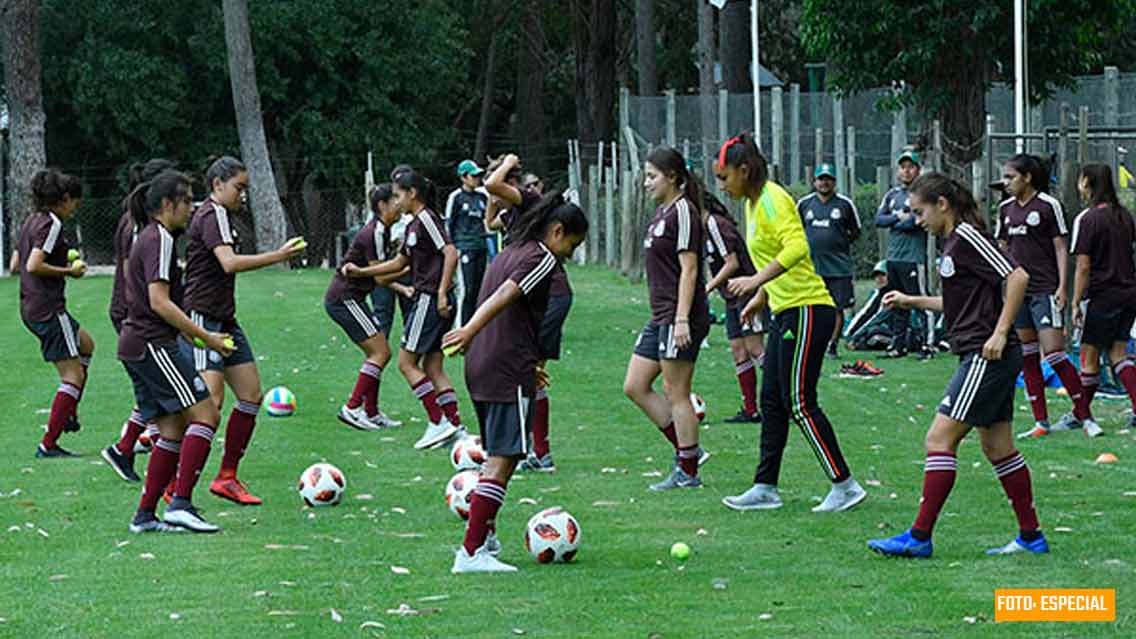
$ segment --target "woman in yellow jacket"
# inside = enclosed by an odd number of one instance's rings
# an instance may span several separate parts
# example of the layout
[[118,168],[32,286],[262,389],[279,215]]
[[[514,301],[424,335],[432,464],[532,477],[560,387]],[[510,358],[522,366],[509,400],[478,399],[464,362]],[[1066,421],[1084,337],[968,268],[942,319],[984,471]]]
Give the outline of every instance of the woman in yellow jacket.
[[788,435],[790,418],[798,425],[813,450],[833,487],[814,512],[837,512],[851,509],[866,498],[866,492],[852,477],[829,420],[818,405],[816,390],[828,341],[833,333],[837,311],[822,278],[816,274],[810,257],[806,235],[793,198],[782,187],[769,180],[767,164],[749,133],[728,139],[720,149],[716,171],[719,187],[745,204],[746,244],[758,274],[729,280],[729,291],[736,295],[755,295],[741,313],[746,322],[768,305],[773,314],[764,363],[760,402],[764,417],[760,445],[760,459],[751,488],[740,495],[724,497],[723,504],[734,510],[780,509],[782,501],[777,489],[781,462]]

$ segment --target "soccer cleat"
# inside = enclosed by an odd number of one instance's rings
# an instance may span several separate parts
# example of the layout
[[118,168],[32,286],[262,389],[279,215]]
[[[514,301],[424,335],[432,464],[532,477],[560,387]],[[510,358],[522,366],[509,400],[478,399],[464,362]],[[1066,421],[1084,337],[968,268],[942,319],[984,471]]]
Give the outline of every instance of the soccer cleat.
[[886,556],[916,558],[931,558],[933,548],[931,539],[920,541],[912,537],[910,529],[900,534],[889,538],[872,539],[867,542],[869,548],[878,553]]
[[234,502],[243,505],[262,505],[262,500],[248,492],[246,488],[237,478],[233,477],[223,478],[219,476],[210,483],[209,491],[217,496]]
[[1082,421],[1078,419],[1071,413],[1066,413],[1050,428],[1050,432],[1074,430],[1079,429],[1083,427]]
[[842,512],[853,508],[867,498],[867,493],[856,480],[849,478],[846,482],[842,482],[843,486],[833,485],[830,491],[821,504],[813,508],[811,512]]
[[372,422],[366,414],[365,409],[361,406],[354,408],[350,408],[345,405],[338,412],[337,417],[340,421],[358,430],[367,431],[372,431],[377,430],[381,427]]
[[451,448],[458,441],[468,436],[468,432],[464,425],[457,427],[457,430],[451,435],[445,439],[427,447],[428,449]]
[[1026,431],[1017,434],[1017,439],[1024,439],[1039,438],[1047,436],[1050,432],[1050,427],[1048,423],[1044,421],[1037,421],[1033,427]]
[[517,572],[517,567],[502,562],[492,555],[486,544],[476,550],[473,555],[469,555],[463,546],[457,550],[451,572],[454,574],[484,572]]
[[523,471],[527,471],[551,473],[556,471],[556,467],[550,452],[542,457],[538,457],[531,452],[526,459],[519,465],[519,469]]
[[751,488],[739,495],[733,496],[727,496],[722,499],[722,503],[727,507],[733,510],[740,511],[778,509],[782,507],[783,503],[776,486],[767,484],[754,484]]
[[735,416],[729,417],[723,420],[726,423],[761,423],[762,419],[760,412],[749,413],[742,407]]
[[1103,429],[1094,419],[1086,418],[1082,423],[1083,430],[1086,436],[1090,438],[1095,438],[1103,435]]
[[133,456],[122,455],[118,450],[116,446],[112,445],[102,450],[101,456],[123,480],[130,482],[140,482],[141,478],[136,473],[133,466],[134,460]]
[[157,519],[153,513],[148,513],[148,516],[136,516],[133,521],[129,524],[128,531],[134,534],[151,533],[175,533],[184,531],[185,529],[165,523]]
[[497,557],[499,556],[502,550],[502,545],[495,532],[489,532],[484,543],[484,547],[492,556]]
[[57,445],[47,449],[42,443],[37,446],[37,449],[35,455],[36,458],[56,458],[77,457],[80,456]]
[[1027,552],[1035,554],[1044,554],[1049,552],[1048,543],[1044,536],[1039,533],[1039,537],[1031,541],[1024,541],[1020,535],[1004,546],[985,550],[985,555],[1006,555]]
[[381,428],[391,428],[403,426],[403,421],[396,420],[388,416],[380,410],[375,415],[366,417],[374,426]]
[[219,531],[220,527],[204,520],[193,506],[187,506],[189,507],[174,509],[168,507],[164,514],[164,523],[180,527],[196,533],[214,533]]
[[676,465],[668,477],[662,481],[649,486],[650,490],[655,491],[663,491],[682,488],[697,488],[703,486],[699,477],[689,475],[680,467]]
[[77,416],[73,414],[74,415],[69,416],[63,428],[63,432],[79,432],[81,429],[81,424]]
[[434,447],[443,444],[459,430],[444,417],[437,423],[430,422],[421,436],[414,445],[414,448],[420,450]]
[[857,364],[860,370],[868,375],[873,377],[883,375],[885,371],[882,369],[874,366],[871,362],[862,360],[857,360]]

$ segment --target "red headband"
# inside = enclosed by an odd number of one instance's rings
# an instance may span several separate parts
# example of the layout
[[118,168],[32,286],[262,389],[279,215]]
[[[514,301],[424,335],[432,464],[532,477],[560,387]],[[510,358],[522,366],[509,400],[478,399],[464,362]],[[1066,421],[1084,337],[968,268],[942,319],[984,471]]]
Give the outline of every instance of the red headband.
[[742,142],[741,136],[734,136],[727,140],[720,148],[718,156],[718,161],[719,167],[726,167],[726,155],[729,148],[735,144]]

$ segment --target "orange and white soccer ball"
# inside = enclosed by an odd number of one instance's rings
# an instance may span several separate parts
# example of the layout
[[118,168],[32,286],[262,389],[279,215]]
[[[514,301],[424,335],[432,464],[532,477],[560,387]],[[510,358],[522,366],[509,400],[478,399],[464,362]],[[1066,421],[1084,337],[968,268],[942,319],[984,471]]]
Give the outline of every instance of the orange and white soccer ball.
[[327,463],[316,463],[304,470],[299,479],[298,490],[301,497],[306,504],[313,507],[338,505],[345,491],[346,485],[345,475],[336,467]]
[[[133,449],[133,454],[147,454],[151,451],[153,443],[148,431],[143,431],[138,437],[135,442]],[[120,433],[120,438],[125,436],[126,432],[129,427],[128,423],[124,423]]]
[[450,453],[450,460],[455,470],[479,470],[487,457],[479,436],[466,436],[457,440],[452,447]]
[[553,507],[541,511],[532,517],[526,525],[525,534],[525,547],[539,563],[568,562],[572,561],[579,550],[581,538],[581,529],[576,519],[561,507]]
[[700,423],[705,419],[707,407],[705,400],[699,395],[691,392],[690,400],[696,416]]
[[471,498],[480,478],[480,474],[475,470],[463,470],[454,475],[447,484],[445,492],[445,500],[449,510],[463,520],[468,520]]

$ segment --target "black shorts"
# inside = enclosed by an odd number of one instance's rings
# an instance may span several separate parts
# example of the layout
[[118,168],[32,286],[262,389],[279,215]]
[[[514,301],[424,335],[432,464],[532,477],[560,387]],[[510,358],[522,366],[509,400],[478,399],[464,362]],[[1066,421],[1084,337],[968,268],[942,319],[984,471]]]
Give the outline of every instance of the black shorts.
[[676,360],[696,362],[702,342],[708,333],[708,327],[691,326],[691,343],[686,349],[678,350],[673,340],[674,328],[673,324],[662,325],[648,322],[639,335],[634,348],[634,354],[654,361],[665,360]]
[[827,288],[838,310],[854,308],[855,302],[853,279],[850,275],[846,277],[822,277]]
[[222,371],[227,368],[256,361],[247,338],[239,324],[234,320],[230,322],[215,320],[195,311],[189,311],[189,317],[194,323],[209,332],[218,333],[227,333],[231,336],[235,346],[234,350],[229,356],[224,357],[218,352],[205,348],[198,348],[183,336],[179,336],[178,341],[179,347],[192,361],[197,371]]
[[1063,310],[1057,308],[1054,296],[1050,295],[1026,295],[1013,324],[1015,328],[1030,329],[1038,331],[1052,329],[1060,330],[1064,328]]
[[[386,286],[376,286],[371,292],[372,319],[377,330],[387,336],[391,334],[394,318],[394,309],[396,301],[402,316],[404,331],[412,306],[412,300],[395,292]],[[411,282],[410,277],[404,277],[399,283],[409,286]]]
[[80,357],[79,324],[66,310],[57,314],[55,318],[42,322],[24,322],[26,327],[40,340],[42,356],[45,362],[57,362]]
[[563,327],[572,304],[572,294],[554,296],[549,298],[547,308],[542,321],[539,338],[539,345],[542,359],[549,360],[560,360]]
[[360,343],[380,333],[373,319],[372,313],[365,300],[357,300],[349,298],[336,302],[325,302],[325,311],[345,332],[352,342]]
[[938,408],[939,413],[973,427],[988,427],[999,423],[1012,421],[1016,381],[1021,370],[1023,358],[1020,345],[1014,344],[1004,349],[1002,359],[995,361],[983,359],[980,352],[976,351],[960,356],[960,364],[947,386],[945,395]]
[[741,312],[744,306],[740,304],[732,307],[727,305],[726,312],[726,330],[728,339],[733,340],[766,333],[769,323],[769,312],[767,308],[757,315],[750,322],[741,322]]
[[[438,313],[436,293],[421,292],[416,295],[411,313],[404,328],[400,346],[404,350],[417,354],[424,354],[441,351],[442,338],[453,323],[453,318],[442,318]],[[452,312],[457,312],[455,295],[451,292],[447,295]]]
[[142,360],[123,362],[133,384],[135,403],[144,422],[149,422],[163,416],[178,413],[210,397],[208,387],[195,369],[192,358],[182,349],[172,344],[164,346],[148,343]]
[[482,445],[488,455],[505,457],[522,458],[528,454],[528,437],[531,430],[531,422],[534,404],[532,398],[524,396],[518,387],[518,402],[505,403],[476,401],[473,402],[479,420]]
[[1136,306],[1130,307],[1118,307],[1102,308],[1099,304],[1094,306],[1093,301],[1082,302],[1084,318],[1080,342],[1095,346],[1102,350],[1108,350],[1115,342],[1127,342],[1130,338],[1131,330],[1136,319]]

